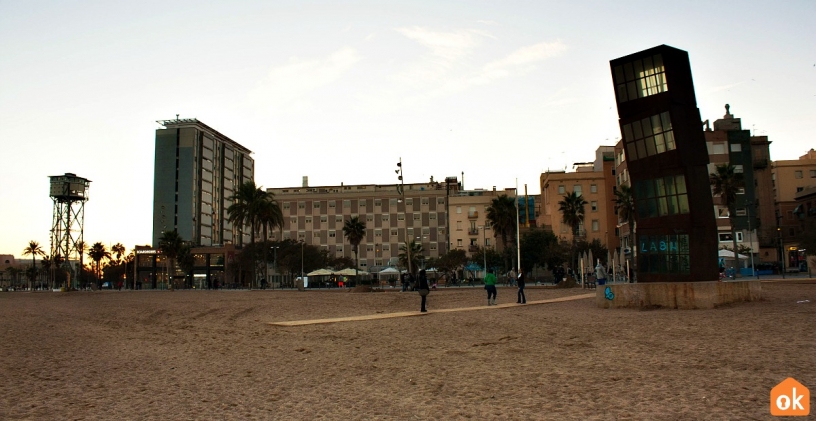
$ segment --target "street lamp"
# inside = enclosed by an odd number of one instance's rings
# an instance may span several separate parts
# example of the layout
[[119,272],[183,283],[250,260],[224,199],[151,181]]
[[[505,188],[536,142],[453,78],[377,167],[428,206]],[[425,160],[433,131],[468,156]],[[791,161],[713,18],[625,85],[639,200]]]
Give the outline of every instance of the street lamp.
[[[405,206],[404,193],[404,187],[403,168],[401,160],[401,156],[394,173],[398,174],[398,179],[401,183],[397,185],[397,190],[400,197],[398,200],[398,203],[403,203],[403,206]],[[407,218],[404,221],[406,251],[408,266],[408,271],[409,275],[412,275],[411,258],[411,246],[408,242],[408,237]]]
[[[273,249],[274,254],[274,258],[273,263],[274,267],[275,275],[277,275],[277,256],[276,258],[277,253],[277,249],[281,247],[278,246],[272,246],[269,248]],[[267,280],[271,279],[270,278],[268,271],[268,264],[267,266]],[[270,281],[269,284],[273,289],[274,287],[274,283]]]
[[483,236],[483,254],[484,272],[484,276],[485,278],[487,273],[486,256],[486,234],[485,230],[486,226],[482,226],[478,227],[482,230]]
[[300,241],[301,245],[301,280],[303,280],[304,274],[304,249],[305,241]]

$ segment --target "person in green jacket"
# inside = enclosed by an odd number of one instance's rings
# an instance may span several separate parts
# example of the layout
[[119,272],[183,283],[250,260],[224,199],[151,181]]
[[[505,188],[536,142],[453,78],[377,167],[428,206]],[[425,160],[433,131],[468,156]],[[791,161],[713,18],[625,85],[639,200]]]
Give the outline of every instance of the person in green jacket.
[[[496,297],[497,293],[496,284],[497,279],[493,272],[491,268],[488,272],[484,279],[485,287],[487,291],[488,295],[488,305],[496,305]],[[490,301],[492,296],[492,302]]]

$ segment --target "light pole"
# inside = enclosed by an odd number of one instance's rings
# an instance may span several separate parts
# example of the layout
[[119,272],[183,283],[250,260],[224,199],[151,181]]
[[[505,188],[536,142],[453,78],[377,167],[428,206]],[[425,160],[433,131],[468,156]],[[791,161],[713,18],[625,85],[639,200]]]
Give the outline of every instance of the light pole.
[[[275,275],[277,275],[277,259],[276,261],[277,250],[280,246],[272,246],[269,248],[273,249],[274,254],[274,258],[273,262]],[[267,279],[271,288],[274,288],[274,284],[275,283],[271,282],[270,277],[268,271],[268,264],[267,266]]]
[[486,249],[487,251],[486,244],[486,234],[485,230],[486,226],[482,226],[478,228],[481,228],[483,235],[483,251],[482,249],[483,255],[484,272],[484,276],[485,278],[487,273],[486,256]]
[[305,241],[301,241],[301,280],[303,280],[304,276],[304,249]]
[[[403,203],[404,208],[406,208],[406,203],[404,199],[404,189],[403,168],[401,160],[401,156],[397,166],[398,167],[395,171],[398,175],[398,179],[401,183],[397,186],[397,190],[401,197],[398,199],[398,203]],[[409,276],[413,275],[412,274],[411,259],[411,244],[408,243],[408,241],[407,214],[404,220],[405,239],[408,271]]]

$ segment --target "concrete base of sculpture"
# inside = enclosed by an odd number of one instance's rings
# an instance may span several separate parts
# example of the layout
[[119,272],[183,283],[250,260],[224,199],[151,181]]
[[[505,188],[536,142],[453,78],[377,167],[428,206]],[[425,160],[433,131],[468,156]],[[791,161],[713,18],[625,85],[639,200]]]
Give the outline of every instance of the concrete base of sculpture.
[[761,283],[757,280],[750,281],[720,282],[716,281],[706,282],[639,283],[629,284],[615,284],[598,286],[595,299],[599,308],[630,308],[709,309],[731,303],[761,300]]

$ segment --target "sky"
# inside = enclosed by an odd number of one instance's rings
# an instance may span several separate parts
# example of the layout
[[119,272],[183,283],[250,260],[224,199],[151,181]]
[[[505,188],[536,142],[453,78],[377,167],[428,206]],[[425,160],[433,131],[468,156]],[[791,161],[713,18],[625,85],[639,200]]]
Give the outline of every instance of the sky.
[[53,207],[49,194],[49,176],[71,172],[92,181],[85,209],[85,243],[144,245],[151,242],[155,121],[194,117],[253,151],[256,184],[266,187],[298,187],[306,175],[311,186],[396,183],[395,164],[402,159],[406,184],[463,175],[465,189],[515,187],[537,195],[542,171],[572,169],[572,163],[592,161],[599,145],[613,145],[620,136],[609,66],[612,59],[663,44],[689,51],[701,119],[721,119],[726,102],[752,133],[769,136],[772,160],[795,159],[816,145],[812,123],[816,115],[816,2],[811,0],[769,1],[379,1],[137,1],[0,1],[0,254],[20,255],[31,239],[49,249]]

